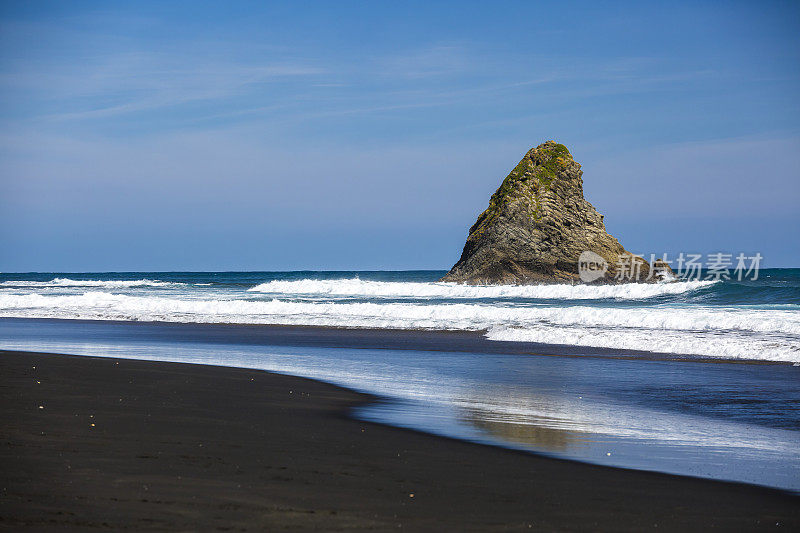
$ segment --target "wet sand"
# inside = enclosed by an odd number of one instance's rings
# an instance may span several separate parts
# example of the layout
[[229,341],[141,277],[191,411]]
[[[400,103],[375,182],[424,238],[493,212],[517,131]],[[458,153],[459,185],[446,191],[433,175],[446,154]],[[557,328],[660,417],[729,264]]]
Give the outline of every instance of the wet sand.
[[765,488],[590,465],[442,438],[348,418],[349,408],[375,399],[321,382],[260,371],[197,365],[0,351],[0,528],[152,530],[396,530],[400,528],[414,530],[705,530],[800,529],[800,497]]

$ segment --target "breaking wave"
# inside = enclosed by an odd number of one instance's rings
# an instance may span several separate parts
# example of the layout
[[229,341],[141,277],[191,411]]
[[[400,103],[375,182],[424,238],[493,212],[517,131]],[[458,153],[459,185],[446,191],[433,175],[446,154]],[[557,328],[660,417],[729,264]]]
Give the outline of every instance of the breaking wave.
[[297,280],[276,280],[260,284],[248,290],[264,294],[309,296],[436,299],[493,299],[514,298],[537,299],[601,299],[634,300],[652,298],[660,296],[681,294],[711,286],[718,282],[701,280],[695,281],[641,284],[601,285],[570,285],[566,284],[532,285],[476,286],[442,282],[393,282],[354,279],[322,280],[309,279]]
[[182,286],[186,284],[182,283],[161,281],[148,279],[130,280],[76,280],[65,278],[55,278],[49,281],[6,281],[0,282],[0,288],[5,287],[27,287],[31,288],[68,287],[87,287],[110,288],[155,287]]
[[789,361],[800,361],[800,314],[795,310],[776,310],[709,307],[679,308],[664,307],[636,308],[604,308],[585,306],[552,307],[548,306],[528,307],[466,303],[330,302],[309,302],[280,300],[204,299],[185,299],[156,296],[134,296],[95,291],[78,295],[0,294],[0,316],[14,317],[214,323],[267,324],[406,329],[485,330],[489,339],[500,341],[520,341],[700,355],[716,357]]
[[500,341],[572,345],[660,353],[688,354],[719,358],[771,361],[794,362],[800,361],[800,343],[796,340],[774,335],[748,336],[729,334],[722,336],[720,332],[702,331],[686,331],[639,329],[617,329],[613,331],[574,327],[526,329],[501,326],[488,331],[486,336],[489,340]]

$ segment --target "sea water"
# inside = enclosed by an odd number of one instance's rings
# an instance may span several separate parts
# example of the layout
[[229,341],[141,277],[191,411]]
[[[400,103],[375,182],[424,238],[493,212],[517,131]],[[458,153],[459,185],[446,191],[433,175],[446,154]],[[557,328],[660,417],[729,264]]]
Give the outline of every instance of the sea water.
[[[361,418],[462,438],[603,464],[741,481],[800,491],[800,368],[791,364],[800,360],[800,270],[794,269],[761,270],[758,280],[687,281],[609,286],[561,285],[482,287],[437,282],[443,272],[139,273],[72,274],[0,274],[0,348],[180,361],[265,369],[316,378],[379,395],[385,399],[356,411]],[[318,326],[368,329],[381,334],[314,328],[271,328],[258,325]]]

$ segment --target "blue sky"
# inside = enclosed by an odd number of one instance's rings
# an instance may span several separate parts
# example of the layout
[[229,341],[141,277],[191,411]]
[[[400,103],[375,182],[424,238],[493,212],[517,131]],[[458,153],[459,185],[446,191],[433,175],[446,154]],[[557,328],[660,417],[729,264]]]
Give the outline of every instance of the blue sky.
[[379,269],[448,268],[458,259],[468,229],[503,178],[529,148],[551,138],[566,144],[583,167],[586,197],[606,216],[607,229],[633,252],[761,252],[766,266],[800,266],[800,38],[800,4],[793,2],[620,3],[328,2],[254,3],[154,2],[2,2],[0,15],[0,271]]

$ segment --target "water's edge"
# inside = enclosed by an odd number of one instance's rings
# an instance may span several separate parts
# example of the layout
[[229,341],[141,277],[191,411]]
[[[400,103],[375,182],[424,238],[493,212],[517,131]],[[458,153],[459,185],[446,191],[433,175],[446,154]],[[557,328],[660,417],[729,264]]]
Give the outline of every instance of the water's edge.
[[[610,468],[618,470],[644,471],[670,477],[682,477],[735,486],[757,487],[761,490],[785,495],[800,496],[800,489],[794,490],[780,488],[762,484],[725,479],[710,479],[706,477],[672,473],[655,469],[633,468],[583,460],[579,460],[539,451],[535,451],[500,440],[482,437],[478,434],[472,437],[456,437],[452,435],[423,429],[401,423],[393,423],[382,420],[370,411],[380,412],[382,408],[398,403],[395,399],[362,389],[346,386],[331,380],[309,377],[305,375],[244,366],[216,364],[155,359],[143,360],[156,364],[181,365],[198,365],[221,368],[236,368],[273,374],[290,376],[301,379],[325,384],[356,395],[361,398],[355,405],[343,411],[342,416],[369,423],[392,428],[398,431],[407,431],[425,435],[435,438],[470,443],[477,446],[484,446],[503,449],[515,453],[546,458],[553,461],[574,463],[590,465],[601,468]],[[111,356],[71,354],[58,352],[7,350],[0,347],[0,358],[3,352],[13,352],[25,354],[65,357],[87,357],[91,359],[118,359],[144,361],[137,357],[125,357],[118,354]]]

